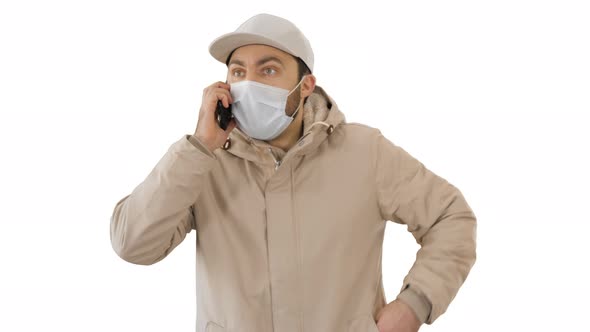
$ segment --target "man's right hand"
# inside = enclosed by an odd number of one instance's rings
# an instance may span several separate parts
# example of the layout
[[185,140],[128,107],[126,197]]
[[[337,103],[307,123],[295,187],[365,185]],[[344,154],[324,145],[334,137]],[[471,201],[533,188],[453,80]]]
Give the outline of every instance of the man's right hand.
[[202,103],[199,114],[197,126],[194,134],[202,143],[206,145],[211,152],[223,145],[231,131],[235,128],[236,124],[235,119],[231,119],[227,128],[225,131],[219,127],[215,113],[218,100],[221,100],[224,107],[228,107],[233,101],[230,92],[230,85],[219,81],[203,89]]

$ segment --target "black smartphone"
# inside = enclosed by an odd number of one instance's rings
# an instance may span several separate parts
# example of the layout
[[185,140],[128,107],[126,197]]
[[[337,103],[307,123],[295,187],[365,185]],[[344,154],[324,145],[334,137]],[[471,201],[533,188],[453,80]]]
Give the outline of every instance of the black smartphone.
[[231,105],[230,103],[228,108],[224,107],[220,99],[217,103],[216,113],[216,117],[218,124],[221,129],[226,130],[233,116],[231,110]]
[[[233,115],[231,111],[231,105],[230,103],[228,108],[224,107],[221,100],[218,100],[217,104],[216,113],[215,111],[217,121],[220,128],[224,130],[226,130],[230,122],[233,117]],[[227,84],[227,80],[225,83]]]

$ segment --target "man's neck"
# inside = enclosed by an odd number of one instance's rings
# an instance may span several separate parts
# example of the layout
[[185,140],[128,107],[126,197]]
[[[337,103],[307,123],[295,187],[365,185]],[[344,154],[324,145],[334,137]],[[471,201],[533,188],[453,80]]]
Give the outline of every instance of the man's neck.
[[272,146],[280,148],[286,152],[293,146],[295,145],[303,133],[303,115],[300,111],[292,122],[285,130],[281,135],[274,139],[267,142]]

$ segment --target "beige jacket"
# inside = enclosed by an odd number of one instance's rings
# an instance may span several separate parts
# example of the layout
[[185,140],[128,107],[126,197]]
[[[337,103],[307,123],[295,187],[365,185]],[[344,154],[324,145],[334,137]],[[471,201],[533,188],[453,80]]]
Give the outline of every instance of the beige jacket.
[[153,264],[167,256],[191,230],[196,229],[197,295],[196,331],[271,332],[378,332],[375,321],[378,311],[386,304],[382,276],[382,247],[387,220],[405,225],[421,246],[414,264],[404,280],[397,298],[409,304],[422,322],[430,324],[443,314],[465,280],[476,259],[476,217],[458,189],[383,136],[379,130],[357,123],[348,123],[332,98],[321,87],[317,87],[304,106],[304,136],[287,152],[259,140],[249,138],[237,128],[232,131],[224,147],[211,152],[193,135],[184,135],[172,145],[147,176],[132,192],[117,202],[111,217],[110,233],[113,249],[122,259],[135,264]]

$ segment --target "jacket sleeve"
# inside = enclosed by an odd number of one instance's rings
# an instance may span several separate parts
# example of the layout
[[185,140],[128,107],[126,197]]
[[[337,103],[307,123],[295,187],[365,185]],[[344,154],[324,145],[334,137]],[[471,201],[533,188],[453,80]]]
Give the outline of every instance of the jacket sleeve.
[[454,186],[428,169],[402,148],[391,142],[378,131],[377,137],[376,176],[379,207],[383,218],[401,224],[405,224],[420,246],[414,263],[404,280],[397,298],[410,306],[422,323],[432,324],[440,315],[444,313],[464,282],[476,259],[476,217],[460,191]]
[[171,145],[167,151],[143,181],[129,194],[123,197],[116,203],[110,219],[110,238],[113,249],[124,260],[135,264],[148,265],[153,264],[161,260],[183,241],[187,233],[196,228],[193,206],[203,188],[207,174],[215,165],[217,161],[216,156],[209,150],[193,135],[183,135],[183,137]]

